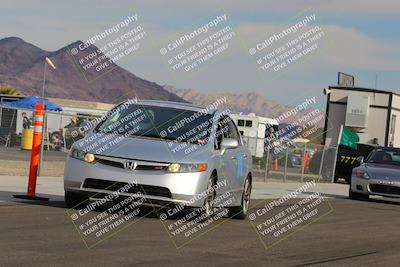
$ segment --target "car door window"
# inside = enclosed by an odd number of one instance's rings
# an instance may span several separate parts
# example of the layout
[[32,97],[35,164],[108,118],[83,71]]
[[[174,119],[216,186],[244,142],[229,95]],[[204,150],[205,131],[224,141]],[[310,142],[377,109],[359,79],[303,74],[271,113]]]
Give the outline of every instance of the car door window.
[[228,126],[226,117],[223,117],[220,122],[222,134],[223,136],[223,138],[229,138],[230,134],[229,130],[229,126]]
[[241,143],[240,136],[236,127],[232,120],[228,118],[227,122],[228,130],[228,137],[233,139],[237,140],[240,145]]
[[221,122],[218,122],[216,134],[215,143],[215,148],[216,150],[220,150],[220,146],[223,138],[222,127],[220,123]]
[[237,140],[240,145],[241,141],[239,133],[233,121],[228,117],[224,116],[218,122],[216,134],[216,139],[215,137],[216,142],[215,146],[218,151],[220,149],[220,145],[223,139],[226,138],[231,138]]
[[220,149],[220,145],[221,143],[224,138],[228,138],[229,134],[229,129],[227,125],[225,117],[223,117],[218,120],[216,135],[215,138],[215,149],[219,150]]

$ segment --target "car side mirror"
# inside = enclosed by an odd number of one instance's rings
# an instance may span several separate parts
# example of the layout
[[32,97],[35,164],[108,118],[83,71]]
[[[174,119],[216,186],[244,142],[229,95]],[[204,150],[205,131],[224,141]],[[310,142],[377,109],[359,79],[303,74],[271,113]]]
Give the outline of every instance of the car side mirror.
[[220,145],[221,149],[221,155],[223,155],[224,154],[226,149],[233,149],[238,147],[239,145],[238,141],[236,139],[228,138],[224,138]]
[[364,162],[364,157],[363,156],[359,156],[358,158],[357,156],[357,161],[361,164],[365,163]]

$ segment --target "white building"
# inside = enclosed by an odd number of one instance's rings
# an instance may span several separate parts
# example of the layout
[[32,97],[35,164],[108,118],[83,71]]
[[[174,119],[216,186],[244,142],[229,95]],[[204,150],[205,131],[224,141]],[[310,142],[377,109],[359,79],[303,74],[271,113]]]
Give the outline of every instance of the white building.
[[349,87],[331,86],[323,90],[327,96],[326,117],[324,135],[325,144],[331,146],[336,146],[338,142],[341,125],[348,127],[359,135],[361,143],[369,143],[389,146],[400,147],[400,133],[396,127],[400,122],[400,94],[388,91],[373,89],[354,87]]

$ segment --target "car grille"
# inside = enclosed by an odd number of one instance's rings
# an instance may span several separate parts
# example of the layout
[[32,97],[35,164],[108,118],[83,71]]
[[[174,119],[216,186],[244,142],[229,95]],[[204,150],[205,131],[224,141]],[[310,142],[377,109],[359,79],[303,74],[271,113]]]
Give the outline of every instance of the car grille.
[[[118,182],[107,180],[96,179],[90,178],[86,178],[82,188],[97,189],[111,191],[116,191],[127,185],[129,183],[122,182]],[[162,197],[171,198],[171,193],[169,189],[164,187],[155,186],[147,185],[141,185],[139,184],[129,188],[127,192],[132,194],[140,192],[144,195],[154,196],[158,196]]]
[[[135,170],[152,171],[158,171],[165,170],[166,168],[166,166],[154,165],[149,164],[149,165],[142,164],[138,164]],[[97,162],[98,163],[110,166],[124,169],[124,166],[122,162],[109,160],[105,159],[98,159]]]
[[400,187],[387,185],[377,184],[371,184],[370,183],[369,188],[372,193],[384,194],[399,195],[400,195]]

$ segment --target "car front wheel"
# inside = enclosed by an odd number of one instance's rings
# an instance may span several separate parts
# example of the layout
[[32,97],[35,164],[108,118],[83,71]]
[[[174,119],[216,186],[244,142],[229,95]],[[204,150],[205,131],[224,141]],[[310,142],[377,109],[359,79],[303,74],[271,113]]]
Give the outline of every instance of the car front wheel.
[[363,200],[365,201],[369,199],[369,195],[357,193],[358,192],[353,192],[350,187],[349,192],[349,199],[356,200]]
[[209,217],[214,213],[214,202],[216,194],[214,187],[216,177],[213,174],[208,181],[206,192],[206,197],[204,205],[204,212],[208,218]]

